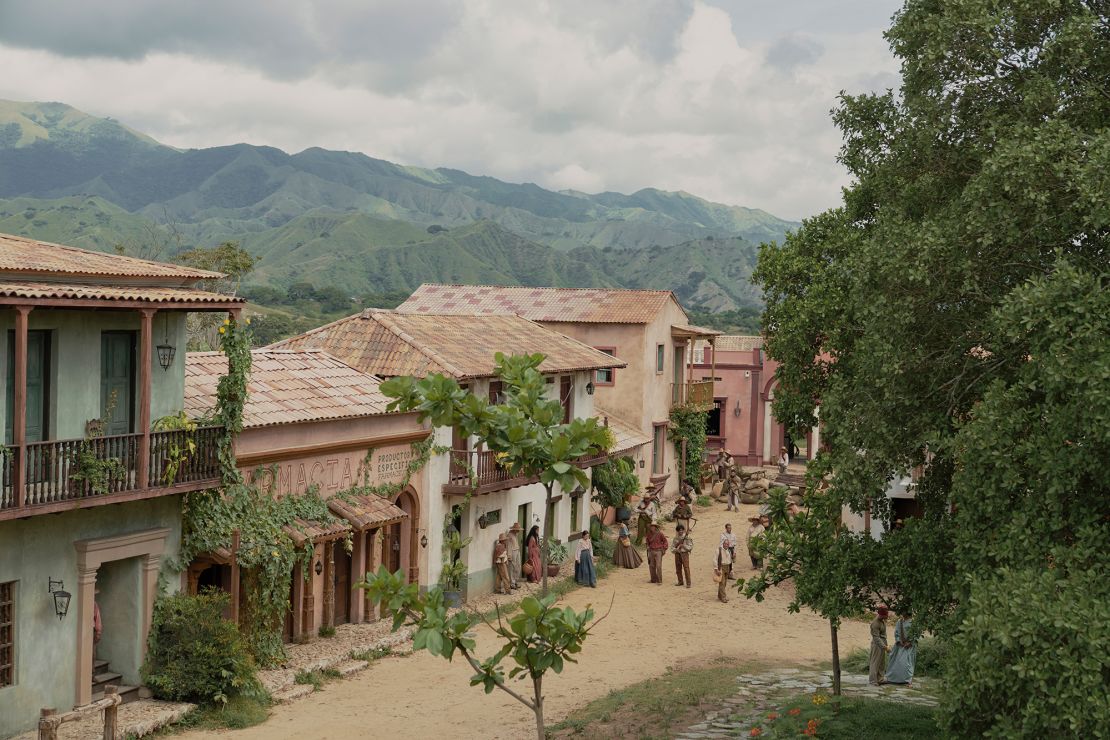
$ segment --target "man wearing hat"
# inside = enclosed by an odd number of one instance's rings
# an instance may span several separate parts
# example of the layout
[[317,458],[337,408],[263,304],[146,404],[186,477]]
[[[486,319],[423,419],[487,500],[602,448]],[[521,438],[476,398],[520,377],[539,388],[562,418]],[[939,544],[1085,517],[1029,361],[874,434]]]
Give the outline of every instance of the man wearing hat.
[[509,573],[511,588],[515,589],[519,587],[518,581],[522,573],[522,560],[520,543],[519,539],[522,528],[519,522],[514,522],[507,533],[506,543],[509,561]]
[[870,624],[871,643],[869,661],[869,684],[874,685],[880,685],[883,681],[886,664],[886,657],[889,650],[887,639],[886,622],[888,615],[888,609],[885,605],[881,605],[877,608],[876,617]]
[[657,522],[659,518],[659,504],[654,492],[654,487],[648,486],[645,490],[641,499],[637,506],[635,511],[638,516],[637,521],[637,530],[636,545],[642,544],[647,534],[649,526],[653,523]]
[[691,587],[690,556],[694,542],[683,524],[679,523],[676,528],[676,533],[671,548],[674,555],[678,586]]
[[668,541],[657,522],[649,524],[649,531],[647,538],[648,561],[650,574],[650,583],[662,584],[662,573],[661,568],[663,556],[668,548]]
[[758,537],[764,534],[766,530],[759,515],[749,517],[750,524],[747,533],[747,545],[749,557],[754,569],[761,569],[763,566],[762,558],[758,556],[755,550],[753,540]]
[[495,593],[502,594],[510,594],[511,586],[508,567],[508,554],[506,542],[507,538],[506,533],[501,533],[495,546],[493,557],[496,575]]

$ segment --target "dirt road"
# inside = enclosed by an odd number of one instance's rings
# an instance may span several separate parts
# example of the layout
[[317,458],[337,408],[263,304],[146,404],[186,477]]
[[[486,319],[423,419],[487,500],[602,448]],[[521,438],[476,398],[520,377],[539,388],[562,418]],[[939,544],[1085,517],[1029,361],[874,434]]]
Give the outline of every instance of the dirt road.
[[[777,666],[814,663],[829,659],[828,623],[809,613],[791,615],[785,610],[790,596],[778,590],[760,604],[733,594],[728,604],[718,603],[710,565],[725,521],[731,521],[743,549],[747,518],[757,507],[745,507],[739,516],[715,504],[712,510],[698,513],[692,562],[694,588],[676,588],[672,557],[665,560],[664,585],[649,585],[646,561],[638,570],[616,570],[594,589],[577,589],[563,601],[578,610],[591,603],[601,613],[615,596],[612,612],[585,644],[579,665],[569,664],[563,674],[545,677],[545,720],[550,724],[568,716],[574,709],[613,690],[660,674],[680,661],[725,656]],[[215,734],[234,736],[234,740],[274,740],[278,738],[424,738],[437,737],[511,739],[535,737],[532,712],[497,690],[491,696],[468,684],[471,668],[461,660],[450,663],[421,651],[409,657],[383,659],[352,679],[328,684],[323,691],[294,703],[276,707],[267,722],[249,729]],[[868,643],[867,624],[846,621],[839,636],[842,654]],[[487,627],[478,630],[479,655],[484,657],[497,650]],[[737,574],[751,573],[745,556]],[[206,737],[214,733],[186,733],[181,738]],[[670,538],[673,525],[664,529]]]

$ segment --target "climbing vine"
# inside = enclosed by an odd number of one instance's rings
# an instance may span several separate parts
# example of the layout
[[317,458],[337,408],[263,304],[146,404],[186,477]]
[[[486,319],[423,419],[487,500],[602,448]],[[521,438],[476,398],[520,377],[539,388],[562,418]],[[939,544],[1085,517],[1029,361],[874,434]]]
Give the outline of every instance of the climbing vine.
[[707,440],[707,412],[703,407],[692,405],[683,405],[672,408],[670,415],[669,434],[674,444],[677,458],[682,455],[682,442],[686,441],[686,453],[684,469],[684,481],[700,493],[701,467]]
[[[222,488],[186,494],[183,505],[183,537],[180,564],[187,564],[200,555],[232,547],[233,533],[239,532],[239,546],[234,556],[240,568],[241,587],[240,627],[257,662],[264,666],[277,664],[285,657],[282,629],[289,605],[290,584],[295,567],[299,564],[307,580],[311,571],[314,547],[301,522],[312,522],[326,526],[337,521],[315,485],[300,495],[274,496],[277,475],[271,476],[269,486],[258,485],[259,475],[246,482],[238,468],[232,443],[243,427],[243,415],[251,363],[249,326],[227,319],[219,329],[220,345],[228,359],[228,373],[218,381],[216,407],[212,421],[224,427],[218,450]],[[354,496],[375,495],[389,497],[402,490],[438,449],[428,439],[412,444],[414,453],[399,483],[370,485],[371,449],[360,467],[360,483],[334,495],[349,501]]]

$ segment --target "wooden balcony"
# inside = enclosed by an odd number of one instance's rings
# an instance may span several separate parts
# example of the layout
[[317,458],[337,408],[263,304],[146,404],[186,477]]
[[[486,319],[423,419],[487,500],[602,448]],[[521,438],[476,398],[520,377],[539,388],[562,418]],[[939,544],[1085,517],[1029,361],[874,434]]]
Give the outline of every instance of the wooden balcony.
[[711,379],[693,382],[672,384],[672,406],[691,405],[708,409],[713,406],[714,398],[714,383]]
[[[449,480],[443,485],[443,494],[448,495],[464,495],[471,490],[472,483],[470,478],[471,468],[474,476],[474,495],[482,495],[501,491],[538,482],[538,476],[527,476],[515,475],[498,463],[493,452],[486,450],[450,450]],[[583,468],[592,467],[608,459],[606,453],[578,459],[577,465]]]
[[[209,487],[218,484],[219,474],[217,450],[222,427],[203,427],[191,432],[182,430],[150,432],[149,459],[146,466],[139,464],[144,437],[141,433],[27,443],[22,454],[26,454],[24,484],[16,487],[14,471],[19,464],[20,448],[9,448],[0,458],[3,485],[0,489],[0,520],[19,518],[33,515],[148,498]],[[190,454],[186,452],[191,437],[196,449]],[[145,486],[141,484],[141,472],[147,473],[148,481]]]

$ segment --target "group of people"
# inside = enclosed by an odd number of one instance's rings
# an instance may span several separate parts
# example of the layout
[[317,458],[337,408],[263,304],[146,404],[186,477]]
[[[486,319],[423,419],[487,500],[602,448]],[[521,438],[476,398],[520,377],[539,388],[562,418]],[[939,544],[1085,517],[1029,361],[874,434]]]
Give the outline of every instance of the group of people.
[[871,645],[869,659],[869,681],[872,685],[891,684],[911,684],[915,668],[916,654],[916,643],[912,636],[912,620],[904,615],[896,621],[894,633],[894,646],[888,646],[886,622],[889,616],[889,609],[885,606],[878,606],[875,619],[870,624]]
[[494,593],[509,594],[512,590],[517,589],[524,578],[534,583],[539,581],[542,575],[541,566],[541,552],[539,526],[533,526],[525,538],[523,548],[526,558],[522,556],[522,549],[517,537],[523,530],[519,522],[515,522],[508,530],[500,534],[494,548],[493,561],[496,580]]

